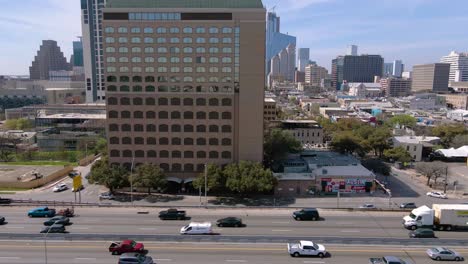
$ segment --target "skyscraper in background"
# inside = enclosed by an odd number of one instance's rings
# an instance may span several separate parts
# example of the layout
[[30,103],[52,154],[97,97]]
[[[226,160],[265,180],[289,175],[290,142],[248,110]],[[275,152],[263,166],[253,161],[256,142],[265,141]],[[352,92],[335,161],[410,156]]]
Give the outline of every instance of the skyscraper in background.
[[70,61],[73,67],[82,67],[84,66],[83,57],[83,46],[82,39],[81,37],[79,41],[73,41],[73,61]]
[[61,50],[56,41],[52,40],[43,40],[43,41],[29,69],[30,73],[30,79],[35,80],[49,80],[50,76],[49,73],[52,71],[68,71],[71,69],[70,65]]
[[392,75],[395,77],[402,77],[402,74],[404,70],[404,65],[401,60],[394,60],[392,64]]
[[[268,80],[268,84],[272,84],[269,77],[277,78],[281,80],[285,80],[294,81],[294,74],[296,59],[296,51],[295,53],[296,45],[296,37],[286,34],[280,33],[280,18],[273,12],[268,12],[266,16],[266,78]],[[275,69],[272,69],[272,59],[276,56],[275,61],[282,58],[288,62],[284,61],[279,65],[283,65],[282,70],[278,69],[277,73],[278,72],[283,72],[288,71],[284,76],[283,74],[280,76],[276,75]],[[290,55],[286,56],[284,52],[285,51]],[[294,57],[293,61],[290,60],[293,55]],[[285,68],[287,64],[287,71]],[[281,57],[280,54],[284,54]]]
[[467,82],[468,80],[468,53],[458,53],[454,51],[453,51],[447,56],[442,57],[440,62],[447,63],[451,64],[450,65],[450,75],[449,79],[450,81],[459,82]]
[[383,77],[384,62],[383,58],[379,55],[367,55],[353,56],[347,55],[345,56],[339,56],[332,61],[332,83],[335,88],[340,89],[343,82],[374,82],[374,77],[376,76]]
[[310,62],[310,49],[308,48],[299,48],[298,53],[298,70],[301,72],[305,72],[305,68]]
[[348,45],[346,55],[357,56],[358,54],[358,46],[356,45]]
[[383,75],[388,77],[393,75],[393,63],[384,63],[384,68]]
[[82,28],[83,44],[84,66],[86,85],[86,103],[99,102],[103,102],[105,99],[105,85],[103,64],[102,23],[103,16],[102,13],[102,9],[105,5],[107,0],[81,0],[81,8]]

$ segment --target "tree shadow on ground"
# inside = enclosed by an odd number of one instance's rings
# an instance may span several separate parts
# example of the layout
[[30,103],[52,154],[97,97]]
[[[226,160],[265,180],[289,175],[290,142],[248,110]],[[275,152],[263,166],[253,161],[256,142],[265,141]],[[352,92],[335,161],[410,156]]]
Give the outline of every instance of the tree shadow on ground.
[[[389,182],[387,186],[391,191],[392,193],[392,197],[412,197],[412,198],[422,196],[413,188],[415,187],[411,186],[416,184],[415,182],[409,183],[405,182],[403,178],[396,176],[388,176],[388,182]],[[412,179],[412,181],[417,181],[414,179]]]
[[[133,201],[144,201],[150,203],[165,203],[183,200],[184,196],[173,195],[155,194],[146,194],[136,193],[138,194],[133,194]],[[130,194],[120,194],[115,196],[114,200],[120,202],[131,202],[132,198]]]
[[215,205],[226,206],[285,206],[289,205],[294,204],[296,199],[293,197],[278,197],[270,196],[266,197],[264,196],[262,197],[218,197],[214,199],[208,200],[209,204]]

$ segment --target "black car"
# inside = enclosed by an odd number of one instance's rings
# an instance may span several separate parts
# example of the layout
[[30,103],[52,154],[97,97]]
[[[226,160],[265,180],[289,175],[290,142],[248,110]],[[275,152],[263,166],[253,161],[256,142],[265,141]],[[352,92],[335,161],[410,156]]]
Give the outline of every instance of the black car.
[[242,227],[243,225],[242,221],[240,218],[234,217],[228,217],[224,218],[217,220],[216,225],[219,227]]
[[303,210],[293,212],[293,215],[292,215],[295,220],[307,220],[316,221],[320,219],[319,213],[317,209],[315,208],[304,208],[306,209],[301,209]]
[[55,224],[51,226],[47,226],[43,228],[40,232],[41,233],[66,233],[65,228],[63,225],[57,224]]
[[429,229],[416,229],[418,230],[410,231],[409,233],[409,237],[412,238],[435,238],[435,234],[433,230]]
[[51,218],[44,222],[44,225],[47,226],[51,226],[55,224],[64,225],[69,225],[70,223],[70,219],[68,217],[62,216],[56,216],[52,218]]
[[183,220],[187,219],[186,212],[184,211],[179,210],[175,209],[170,209],[163,211],[159,212],[159,218],[162,220]]
[[5,217],[1,216],[0,217],[0,225],[6,224],[5,223]]
[[400,208],[405,209],[410,209],[417,208],[416,204],[412,202],[408,203],[404,203],[400,204]]

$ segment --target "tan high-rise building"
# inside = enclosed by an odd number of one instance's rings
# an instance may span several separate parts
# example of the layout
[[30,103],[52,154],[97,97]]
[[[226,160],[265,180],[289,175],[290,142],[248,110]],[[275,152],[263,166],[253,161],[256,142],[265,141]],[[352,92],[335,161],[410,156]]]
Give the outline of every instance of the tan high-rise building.
[[305,67],[305,82],[314,86],[320,86],[323,79],[326,79],[328,76],[328,71],[326,68],[319,66],[315,64],[310,64]]
[[446,63],[432,63],[434,64],[413,65],[412,88],[412,92],[424,92],[428,91],[437,93],[438,92],[448,92],[448,87],[450,68],[450,64]]
[[109,155],[111,163],[130,167],[134,158],[135,164],[148,163],[158,164],[173,181],[187,183],[202,170],[205,164],[226,164],[243,160],[263,161],[263,125],[265,74],[265,10],[260,0],[190,0],[185,1],[173,0],[108,0],[103,12],[104,55],[108,125]]

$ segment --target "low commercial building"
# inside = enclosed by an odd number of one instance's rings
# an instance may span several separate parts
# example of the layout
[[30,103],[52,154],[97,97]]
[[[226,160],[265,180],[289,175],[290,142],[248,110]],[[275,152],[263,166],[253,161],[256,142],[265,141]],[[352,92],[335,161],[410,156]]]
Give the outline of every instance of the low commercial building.
[[465,82],[458,82],[450,81],[449,83],[449,87],[453,89],[454,89],[455,92],[467,93],[468,91],[468,82],[464,81]]
[[380,83],[382,87],[383,93],[388,97],[402,97],[407,96],[411,94],[411,87],[412,83],[411,79],[407,79],[397,78],[389,77],[391,78],[384,78],[380,80]]
[[466,145],[456,149],[455,148],[445,149],[440,149],[435,151],[431,156],[431,160],[435,160],[437,159],[447,161],[457,161],[464,162],[467,160],[468,154],[468,145]]
[[410,100],[410,104],[409,106],[410,110],[421,110],[425,111],[434,110],[438,110],[446,107],[445,100],[445,98],[436,94],[428,93],[424,94],[418,94],[411,98]]
[[399,136],[393,138],[393,147],[401,147],[408,151],[414,161],[418,162],[429,157],[432,152],[434,146],[440,142],[440,138],[436,137],[412,136]]
[[445,94],[440,96],[444,97],[448,108],[453,109],[455,109],[468,110],[468,94]]
[[350,116],[348,115],[354,112],[351,110],[346,109],[338,107],[320,107],[320,109],[319,110],[321,115],[326,118],[330,118],[333,116]]
[[379,83],[348,83],[349,91],[349,95],[354,96],[361,98],[371,98],[380,97],[383,95],[382,92],[382,85]]
[[298,155],[293,156],[281,163],[281,171],[274,174],[279,180],[275,192],[277,195],[288,196],[295,196],[325,193],[369,193],[375,190],[375,174],[363,167],[356,158],[350,156],[328,151],[313,151],[305,151]]
[[462,110],[461,109],[457,110],[449,111],[447,114],[447,118],[451,120],[463,122],[468,121],[468,110]]
[[266,122],[273,121],[277,119],[277,113],[276,100],[272,98],[265,98],[264,101],[264,121]]
[[316,121],[312,120],[285,120],[281,122],[281,127],[282,129],[290,132],[294,138],[295,138],[304,145],[307,144],[323,144],[323,128]]

